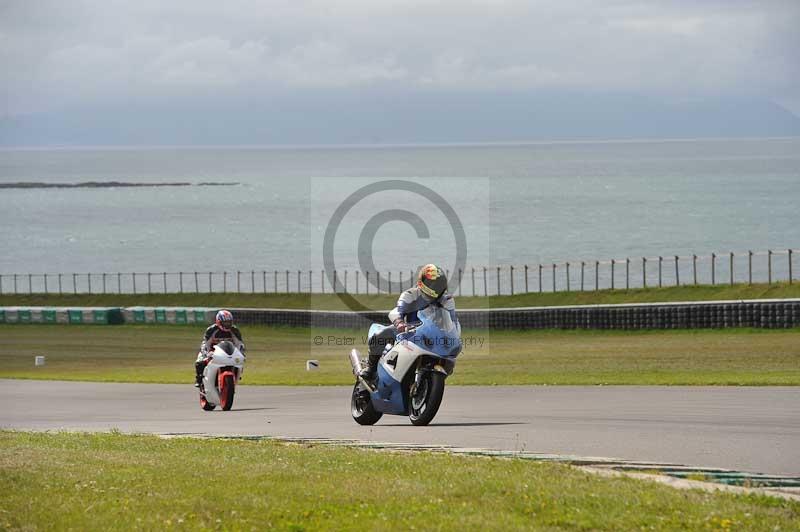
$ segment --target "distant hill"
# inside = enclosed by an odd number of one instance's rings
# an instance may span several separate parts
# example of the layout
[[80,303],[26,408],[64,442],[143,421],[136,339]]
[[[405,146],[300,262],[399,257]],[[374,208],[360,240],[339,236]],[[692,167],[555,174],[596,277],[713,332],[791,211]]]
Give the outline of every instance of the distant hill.
[[337,144],[481,142],[582,139],[730,137],[800,136],[800,118],[772,102],[749,99],[702,100],[670,103],[635,95],[540,92],[486,93],[402,92],[371,90],[362,92],[308,91],[279,95],[251,96],[232,103],[197,99],[167,104],[147,104],[87,109],[75,109],[0,119],[0,145],[124,145]]

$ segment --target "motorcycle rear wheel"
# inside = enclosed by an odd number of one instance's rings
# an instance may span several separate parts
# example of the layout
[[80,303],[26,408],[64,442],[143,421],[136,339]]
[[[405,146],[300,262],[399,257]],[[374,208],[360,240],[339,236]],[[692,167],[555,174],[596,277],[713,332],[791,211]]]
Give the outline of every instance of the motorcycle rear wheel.
[[433,371],[429,371],[424,374],[419,388],[410,399],[409,418],[413,425],[418,426],[424,426],[429,424],[433,419],[437,413],[440,407],[444,392],[445,384],[445,376],[441,373]]
[[361,389],[361,384],[356,381],[351,398],[351,413],[354,420],[361,425],[373,425],[382,417],[383,413],[376,411],[372,402],[368,390]]
[[211,411],[215,409],[216,405],[208,402],[204,394],[204,389],[201,384],[200,393],[200,402],[201,408],[205,411]]

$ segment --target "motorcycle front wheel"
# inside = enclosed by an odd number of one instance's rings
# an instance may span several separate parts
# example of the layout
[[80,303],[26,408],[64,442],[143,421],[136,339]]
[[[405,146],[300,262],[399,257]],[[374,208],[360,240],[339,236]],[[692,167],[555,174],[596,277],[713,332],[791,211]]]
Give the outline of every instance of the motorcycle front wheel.
[[231,374],[226,374],[223,378],[222,385],[220,391],[220,400],[221,406],[224,411],[229,411],[232,407],[234,399],[235,387],[234,376]]
[[351,411],[353,419],[360,425],[373,425],[381,418],[383,414],[375,409],[368,390],[362,388],[360,382],[355,383],[351,398]]
[[410,397],[410,409],[409,417],[413,425],[418,426],[424,426],[429,424],[433,419],[438,411],[443,397],[445,385],[445,376],[441,373],[433,371],[428,371],[423,375],[419,386],[414,390]]

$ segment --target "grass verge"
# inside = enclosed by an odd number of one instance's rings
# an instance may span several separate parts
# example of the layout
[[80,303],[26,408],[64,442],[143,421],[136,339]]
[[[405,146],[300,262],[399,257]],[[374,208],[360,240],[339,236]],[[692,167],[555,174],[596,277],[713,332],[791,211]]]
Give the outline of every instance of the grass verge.
[[[705,286],[687,286],[643,289],[559,292],[553,293],[531,293],[514,295],[479,297],[457,295],[458,308],[499,308],[510,307],[629,303],[776,298],[800,298],[800,283],[748,284]],[[74,294],[36,294],[0,295],[0,306],[166,306],[308,309],[327,310],[348,310],[335,294],[231,294],[215,293],[211,294]],[[398,295],[361,295],[356,298],[368,308],[377,309],[390,309],[395,305]]]
[[188,529],[260,530],[270,527],[287,530],[339,529],[344,530],[465,530],[560,529],[625,530],[641,529],[796,530],[800,517],[800,503],[761,496],[676,490],[659,484],[626,478],[602,478],[565,465],[424,453],[396,454],[334,447],[289,445],[271,442],[175,439],[115,434],[55,434],[0,432],[0,481],[5,488],[0,504],[0,529],[71,529],[75,530]]
[[[729,329],[723,330],[629,331],[468,331],[464,333],[465,349],[448,384],[490,385],[499,384],[780,385],[800,385],[800,330]],[[193,382],[193,364],[203,328],[194,326],[162,325],[127,325],[121,326],[0,324],[0,377],[98,381],[184,383]],[[365,353],[365,331],[314,330],[277,327],[252,327],[242,330],[249,349],[244,384],[328,385],[352,383],[347,355],[353,346]],[[309,372],[305,370],[305,360],[320,360],[320,370]],[[35,355],[46,355],[45,367],[33,367]]]

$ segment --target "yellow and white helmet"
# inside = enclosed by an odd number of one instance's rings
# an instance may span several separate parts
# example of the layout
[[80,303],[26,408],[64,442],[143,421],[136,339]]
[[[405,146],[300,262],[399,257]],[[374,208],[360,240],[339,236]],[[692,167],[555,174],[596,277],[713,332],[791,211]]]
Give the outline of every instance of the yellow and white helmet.
[[419,270],[417,286],[423,294],[431,299],[435,300],[441,297],[447,289],[448,283],[444,270],[433,264],[427,264]]

